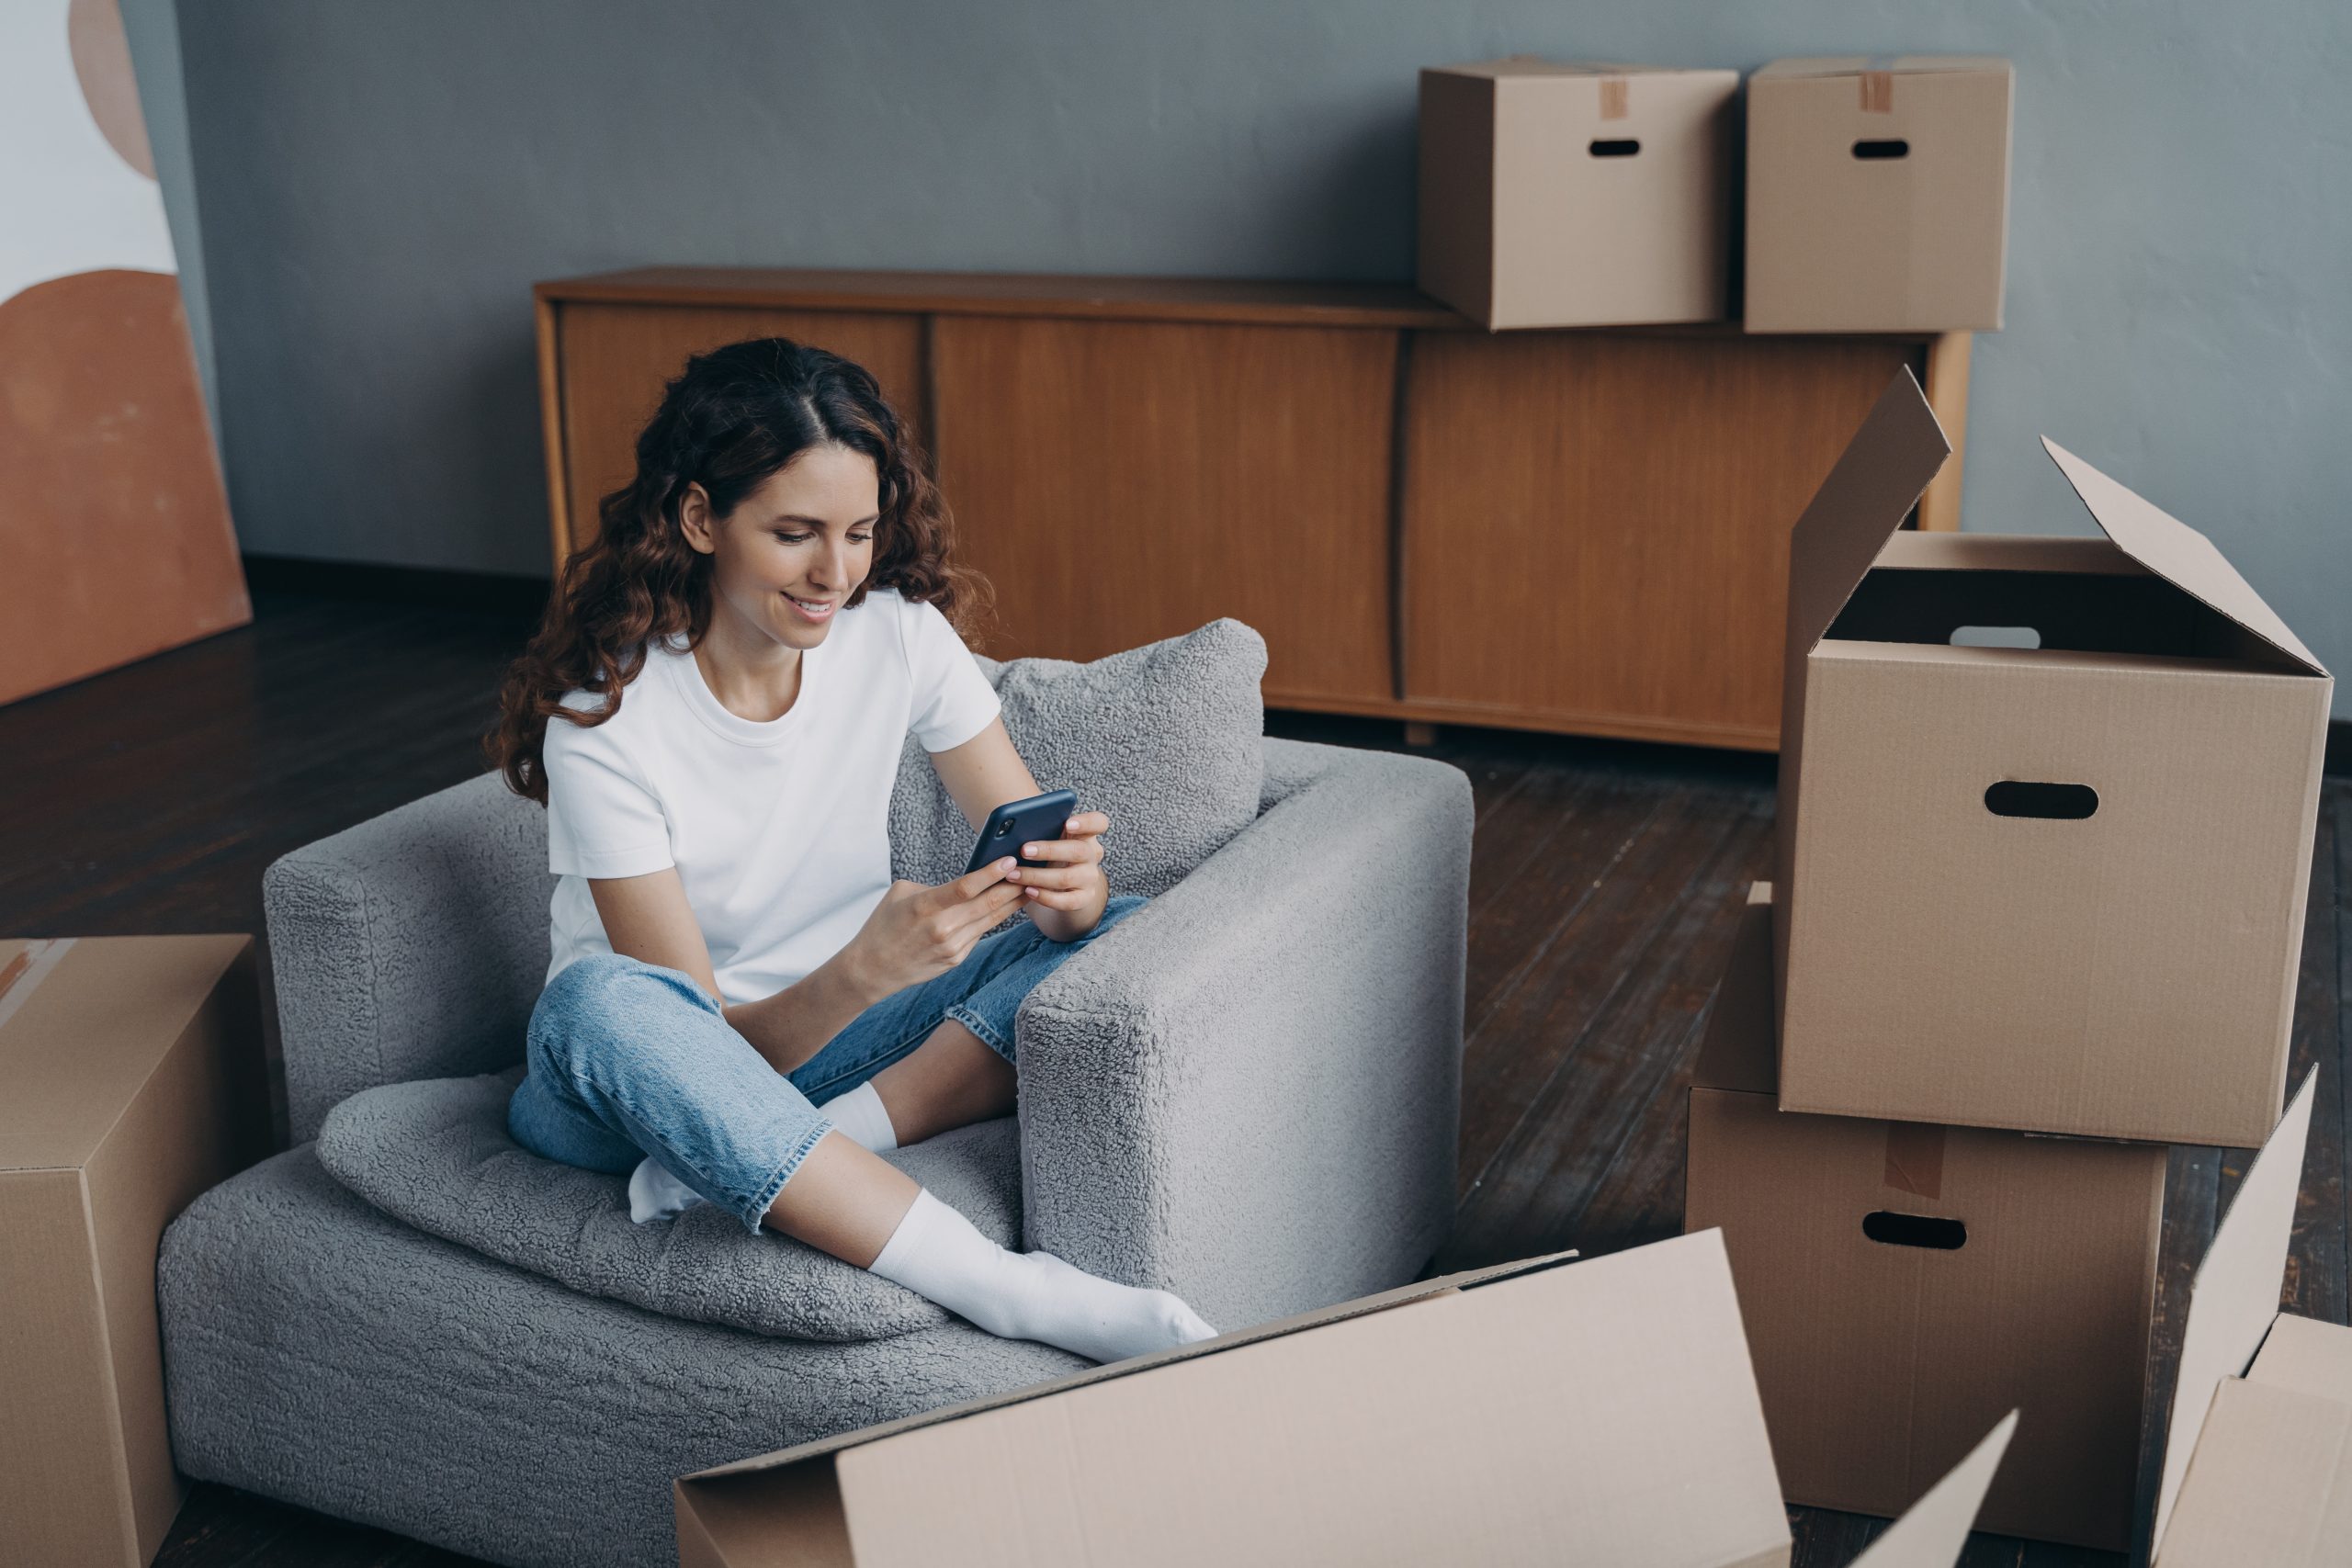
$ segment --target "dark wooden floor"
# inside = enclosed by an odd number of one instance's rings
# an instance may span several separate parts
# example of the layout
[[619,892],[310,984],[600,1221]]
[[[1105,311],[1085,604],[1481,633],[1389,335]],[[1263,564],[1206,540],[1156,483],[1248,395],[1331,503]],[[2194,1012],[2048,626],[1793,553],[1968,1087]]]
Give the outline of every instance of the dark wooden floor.
[[[1768,760],[1663,748],[1445,730],[1433,751],[1469,773],[1476,794],[1460,1221],[1441,1266],[1461,1266],[1573,1245],[1596,1254],[1670,1235],[1679,1228],[1684,1092],[1699,1029],[1727,949],[1738,892],[1767,867],[1774,795]],[[261,930],[260,873],[278,854],[482,770],[477,747],[499,672],[528,627],[516,616],[257,592],[254,626],[0,710],[0,928],[23,936]],[[2320,827],[2296,1043],[2296,1072],[2317,1061],[2324,1074],[2286,1304],[2330,1321],[2347,1321],[2345,1054],[2352,928],[2343,893],[2352,883],[2352,785],[2332,780]],[[158,1562],[171,1568],[450,1564],[465,1559],[209,1484],[192,1495]],[[2167,1404],[2181,1292],[2245,1156],[2175,1151],[2167,1206],[2152,1411]],[[1792,1509],[1800,1568],[1843,1565],[1883,1527],[1877,1520]],[[1973,1568],[2118,1562],[2120,1559],[1978,1537],[1964,1561]],[[1270,731],[1348,744],[1400,747],[1395,726],[1276,715]]]

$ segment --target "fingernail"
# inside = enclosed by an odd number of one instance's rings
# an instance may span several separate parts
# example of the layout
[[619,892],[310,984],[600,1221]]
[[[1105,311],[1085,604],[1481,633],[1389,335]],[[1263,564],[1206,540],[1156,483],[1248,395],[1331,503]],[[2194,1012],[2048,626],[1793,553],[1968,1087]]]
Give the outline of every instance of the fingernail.
[[1023,854],[1033,857],[1038,853],[1039,848],[1037,844],[1032,843],[1023,846]]

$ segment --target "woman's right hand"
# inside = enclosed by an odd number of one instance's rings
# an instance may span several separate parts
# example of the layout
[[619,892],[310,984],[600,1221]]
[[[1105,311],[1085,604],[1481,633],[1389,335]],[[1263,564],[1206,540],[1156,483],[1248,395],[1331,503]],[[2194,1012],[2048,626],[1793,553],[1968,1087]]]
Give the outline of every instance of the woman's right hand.
[[1005,856],[951,882],[934,886],[913,881],[895,881],[843,952],[874,1001],[956,967],[986,932],[1023,902],[1022,886],[1005,881],[1005,873],[1017,863],[1016,857]]

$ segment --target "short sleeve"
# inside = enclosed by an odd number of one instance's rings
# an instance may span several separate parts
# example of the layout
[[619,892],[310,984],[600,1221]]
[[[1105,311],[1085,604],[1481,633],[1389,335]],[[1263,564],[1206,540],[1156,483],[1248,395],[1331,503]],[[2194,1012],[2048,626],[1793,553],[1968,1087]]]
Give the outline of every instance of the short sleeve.
[[951,750],[978,734],[1001,712],[1001,701],[973,656],[941,611],[933,604],[907,601],[902,623],[912,686],[909,728],[928,753]]
[[674,864],[666,815],[609,725],[584,728],[554,718],[548,725],[543,750],[548,790],[548,814],[549,868],[553,874],[601,878],[641,875]]

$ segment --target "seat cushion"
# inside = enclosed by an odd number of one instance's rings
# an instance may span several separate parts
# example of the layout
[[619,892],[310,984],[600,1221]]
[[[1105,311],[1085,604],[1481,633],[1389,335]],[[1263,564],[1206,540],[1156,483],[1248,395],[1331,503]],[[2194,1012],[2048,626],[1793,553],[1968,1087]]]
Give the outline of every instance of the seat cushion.
[[1000,1339],[962,1322],[887,1339],[830,1344],[772,1337],[664,1317],[571,1290],[402,1224],[340,1185],[304,1144],[202,1193],[164,1234],[157,1264],[157,1289],[173,1453],[181,1471],[499,1562],[582,1568],[676,1568],[671,1479],[697,1469],[1025,1385],[1084,1367],[1080,1358],[1036,1343]]
[[[1175,884],[1257,817],[1263,774],[1261,681],[1267,664],[1264,639],[1246,624],[1227,617],[1192,632],[1084,663],[1031,658],[1005,663],[979,660],[998,690],[1008,733],[1043,790],[1073,789],[1080,807],[1108,813],[1105,871],[1113,894],[1154,897]],[[888,818],[895,876],[936,884],[963,874],[975,841],[973,829],[911,737],[904,748]]]
[[[626,1179],[548,1161],[517,1145],[506,1132],[505,1107],[524,1068],[501,1073],[382,1086],[353,1095],[328,1112],[316,1145],[321,1164],[356,1194],[416,1228],[577,1290],[669,1315],[772,1336],[839,1342],[893,1337],[943,1325],[951,1314],[903,1287],[771,1231],[754,1234],[713,1204],[699,1204],[671,1220],[635,1224],[629,1217]],[[1006,1117],[957,1130],[885,1156],[1001,1245],[1017,1246],[1022,1230],[1016,1122]]]

